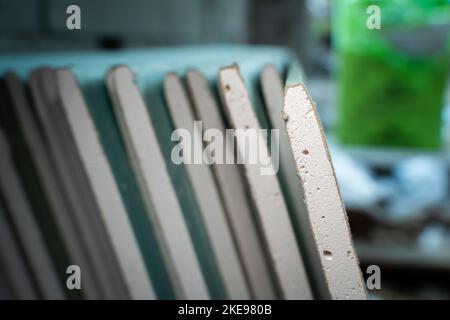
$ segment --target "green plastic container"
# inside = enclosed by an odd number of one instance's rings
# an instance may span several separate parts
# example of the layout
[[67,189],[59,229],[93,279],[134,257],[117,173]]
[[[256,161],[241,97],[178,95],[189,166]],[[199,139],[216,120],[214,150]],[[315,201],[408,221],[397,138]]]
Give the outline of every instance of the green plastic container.
[[[339,118],[337,134],[341,143],[348,145],[413,148],[437,150],[441,144],[441,114],[444,102],[447,79],[450,62],[450,2],[446,0],[387,0],[383,1],[351,0],[334,0],[333,15],[333,42],[339,58],[338,78],[339,98]],[[370,5],[377,5],[381,10],[381,29],[371,29],[367,27],[367,20],[374,11],[366,11]]]

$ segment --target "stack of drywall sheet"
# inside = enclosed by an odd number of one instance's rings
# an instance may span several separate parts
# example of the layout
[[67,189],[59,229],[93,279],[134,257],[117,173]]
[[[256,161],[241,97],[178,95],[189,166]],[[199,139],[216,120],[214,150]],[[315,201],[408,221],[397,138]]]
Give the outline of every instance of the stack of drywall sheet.
[[[325,140],[315,108],[297,73],[298,68],[289,52],[279,48],[230,46],[220,47],[158,49],[104,53],[42,54],[0,57],[0,220],[0,275],[1,281],[0,297],[41,299],[365,299],[366,295]],[[257,149],[247,150],[247,140],[234,136],[238,132],[257,138]],[[247,160],[254,156],[258,153],[256,163]],[[77,285],[77,276],[81,277],[81,290]]]

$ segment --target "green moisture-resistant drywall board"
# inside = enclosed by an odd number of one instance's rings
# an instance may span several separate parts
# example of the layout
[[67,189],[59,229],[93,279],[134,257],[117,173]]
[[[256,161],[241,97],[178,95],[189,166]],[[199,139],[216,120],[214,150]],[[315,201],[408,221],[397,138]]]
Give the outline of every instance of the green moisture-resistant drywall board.
[[224,66],[237,63],[251,92],[251,98],[257,101],[254,105],[263,127],[268,127],[267,119],[259,101],[260,95],[256,81],[263,66],[270,63],[275,65],[279,70],[292,60],[291,54],[283,49],[270,47],[220,46],[208,46],[206,47],[189,47],[165,49],[147,49],[143,50],[99,52],[92,51],[73,53],[67,53],[0,55],[0,75],[12,69],[25,80],[32,69],[45,65],[60,68],[69,68],[76,75],[99,134],[102,145],[106,154],[122,196],[158,297],[164,299],[174,298],[174,294],[163,261],[159,247],[141,197],[118,127],[105,86],[105,76],[112,66],[127,65],[133,71],[148,108],[172,182],[175,187],[208,288],[212,298],[224,298],[224,290],[204,227],[196,197],[201,196],[193,194],[190,181],[184,167],[173,164],[170,158],[172,147],[177,142],[171,142],[170,136],[174,128],[168,113],[162,91],[162,79],[170,71],[183,76],[188,69],[195,69],[201,72],[212,82],[217,76],[219,69]]

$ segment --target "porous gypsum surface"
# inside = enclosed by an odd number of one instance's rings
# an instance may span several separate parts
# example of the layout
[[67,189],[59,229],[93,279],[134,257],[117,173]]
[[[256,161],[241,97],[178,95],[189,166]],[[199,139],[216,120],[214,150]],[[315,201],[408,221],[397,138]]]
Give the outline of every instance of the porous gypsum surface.
[[357,258],[352,243],[347,217],[339,191],[323,130],[315,107],[303,84],[290,84],[285,88],[284,107],[285,122],[297,170],[303,187],[306,206],[319,252],[332,299],[366,299],[366,294]]

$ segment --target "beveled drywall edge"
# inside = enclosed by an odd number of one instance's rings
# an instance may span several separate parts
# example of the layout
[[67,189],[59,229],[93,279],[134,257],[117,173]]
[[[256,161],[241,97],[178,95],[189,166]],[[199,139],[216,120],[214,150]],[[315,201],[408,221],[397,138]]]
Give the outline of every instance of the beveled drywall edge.
[[118,259],[119,265],[123,274],[132,298],[137,299],[155,299],[155,294],[147,274],[146,269],[125,208],[108,162],[101,146],[94,124],[74,75],[68,70],[57,70],[56,75],[58,83],[58,90],[62,104],[78,149],[84,167],[87,173],[100,209],[102,216]]
[[9,214],[9,218],[12,224],[31,269],[39,289],[45,299],[64,299],[64,293],[40,230],[23,189],[22,184],[10,157],[10,152],[8,142],[0,129],[0,191],[5,206],[8,210]]
[[83,295],[89,299],[98,299],[102,296],[96,285],[93,272],[88,272],[91,268],[82,246],[83,241],[80,239],[80,235],[73,220],[74,213],[64,198],[56,173],[53,167],[52,160],[48,152],[37,123],[32,113],[32,109],[27,99],[25,89],[16,74],[8,73],[4,78],[5,90],[10,97],[10,102],[12,105],[7,107],[14,113],[15,120],[11,119],[9,121],[17,121],[18,129],[23,133],[23,140],[30,152],[31,159],[36,167],[37,175],[41,183],[48,201],[51,212],[55,220],[57,227],[60,231],[63,244],[68,254],[68,260],[73,264],[79,265],[81,269],[87,271],[82,275],[86,282],[83,285]]
[[50,68],[42,68],[32,71],[29,77],[29,84],[34,103],[35,112],[40,123],[54,167],[58,175],[58,181],[72,210],[73,223],[77,224],[77,229],[91,265],[91,269],[82,271],[85,277],[88,272],[93,272],[92,279],[101,290],[103,299],[129,299],[129,294],[126,286],[104,225],[90,184],[81,162],[80,156],[76,149],[74,140],[60,103],[57,90],[57,84],[55,70]]
[[366,292],[358,262],[352,242],[346,214],[339,191],[323,130],[315,107],[304,85],[297,80],[295,73],[291,73],[285,88],[283,112],[297,172],[302,184],[307,211],[318,248],[328,286],[332,299],[367,299]]
[[[195,192],[209,239],[225,289],[227,297],[231,299],[247,299],[250,297],[238,254],[236,249],[234,243],[220,195],[210,167],[206,164],[185,164],[186,169]],[[182,128],[188,130],[192,138],[192,146],[197,145],[202,146],[202,132],[194,132],[194,118],[191,106],[182,83],[176,74],[168,74],[164,80],[164,93],[168,109],[175,128]],[[186,148],[189,147],[181,141],[180,143]]]
[[284,84],[280,74],[274,65],[268,65],[263,68],[261,75],[260,82],[265,104],[271,127],[279,130],[280,156],[280,183],[284,185],[288,200],[292,203],[295,212],[291,218],[298,242],[304,256],[305,265],[317,298],[322,299],[330,299],[331,297],[327,282],[325,278],[325,271],[320,259],[320,252],[318,249],[312,229],[303,195],[304,193],[303,188],[298,177],[295,173],[297,172],[287,131],[283,114],[284,88]]
[[[281,193],[281,188],[275,175],[261,175],[259,165],[252,165],[244,164],[245,174],[253,201],[258,215],[275,273],[283,298],[288,299],[313,299],[312,295],[300,253],[289,218],[287,208]],[[220,90],[226,115],[234,128],[244,128],[261,129],[253,109],[243,80],[236,65],[220,69],[219,80]],[[258,146],[264,148],[263,153],[268,154],[267,146],[263,143]]]
[[128,154],[150,218],[155,224],[155,233],[157,234],[164,258],[178,298],[183,299],[208,299],[209,296],[184,218],[168,173],[144,100],[134,80],[134,74],[126,67],[120,66],[109,70],[106,83],[112,102],[113,107],[126,148]]
[[[218,164],[213,164],[212,167],[223,201],[233,234],[235,239],[242,263],[244,271],[248,280],[249,288],[254,299],[276,299],[276,294],[275,289],[271,279],[270,269],[266,260],[264,250],[262,246],[256,225],[254,223],[250,204],[246,196],[246,192],[244,182],[241,178],[239,169],[236,165]],[[203,130],[212,129],[216,129],[223,133],[225,139],[225,126],[216,101],[212,93],[207,80],[199,71],[191,70],[186,73],[186,80],[189,93],[192,99],[192,106],[196,114],[196,120],[201,120],[203,125]],[[226,149],[225,152],[232,150]]]

